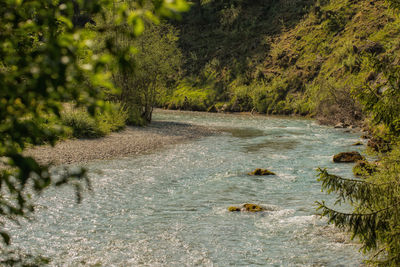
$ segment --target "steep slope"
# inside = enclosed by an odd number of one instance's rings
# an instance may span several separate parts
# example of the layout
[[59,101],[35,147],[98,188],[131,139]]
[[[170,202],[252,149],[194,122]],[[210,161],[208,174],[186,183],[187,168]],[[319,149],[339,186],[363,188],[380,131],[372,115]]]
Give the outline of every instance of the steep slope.
[[177,26],[180,30],[180,46],[185,56],[185,77],[177,89],[162,97],[159,104],[165,107],[204,110],[247,111],[253,110],[262,113],[316,115],[328,122],[333,120],[328,114],[333,114],[343,122],[351,123],[361,118],[360,107],[353,97],[362,86],[383,82],[380,74],[373,72],[370,58],[390,58],[391,62],[398,63],[400,47],[400,19],[386,6],[385,1],[343,0],[317,1],[306,0],[244,1],[237,0],[223,1],[211,1],[195,2],[191,10]]

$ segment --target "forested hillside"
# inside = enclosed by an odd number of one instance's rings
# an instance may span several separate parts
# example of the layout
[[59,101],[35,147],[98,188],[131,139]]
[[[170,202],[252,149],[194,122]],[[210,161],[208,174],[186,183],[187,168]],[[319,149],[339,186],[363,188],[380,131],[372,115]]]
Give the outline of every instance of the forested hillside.
[[256,111],[260,113],[315,115],[325,122],[335,123],[339,120],[345,123],[352,124],[362,118],[361,107],[356,99],[365,86],[378,87],[386,82],[381,72],[375,69],[372,62],[385,58],[389,64],[397,64],[399,59],[400,37],[400,19],[385,1],[363,1],[341,0],[319,1],[306,0],[248,1],[193,1],[191,10],[183,16],[183,20],[175,24],[180,33],[179,46],[184,56],[184,76],[177,89],[170,92],[159,100],[159,105],[170,108],[218,111]]

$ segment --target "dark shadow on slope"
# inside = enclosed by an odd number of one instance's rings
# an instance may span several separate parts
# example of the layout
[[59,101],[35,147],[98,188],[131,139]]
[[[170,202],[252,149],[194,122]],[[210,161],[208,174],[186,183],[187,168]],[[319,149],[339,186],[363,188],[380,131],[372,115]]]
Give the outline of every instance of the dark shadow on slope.
[[192,1],[193,5],[190,11],[184,15],[182,21],[175,23],[181,31],[179,44],[184,54],[186,62],[185,69],[188,75],[198,76],[206,65],[214,59],[215,66],[221,79],[231,80],[240,75],[250,81],[255,78],[261,78],[262,72],[257,70],[257,66],[261,65],[270,48],[270,39],[295,26],[314,5],[317,0],[215,0],[205,1],[197,0]]

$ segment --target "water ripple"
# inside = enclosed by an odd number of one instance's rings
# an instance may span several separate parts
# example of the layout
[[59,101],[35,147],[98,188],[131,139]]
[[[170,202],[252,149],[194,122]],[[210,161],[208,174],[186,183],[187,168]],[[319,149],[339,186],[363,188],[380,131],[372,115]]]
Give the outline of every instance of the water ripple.
[[[321,193],[320,185],[316,180],[315,167],[328,167],[338,174],[351,176],[351,165],[334,165],[331,160],[333,154],[348,148],[359,136],[315,124],[310,120],[285,118],[249,117],[235,115],[189,113],[157,113],[155,119],[161,121],[185,122],[223,128],[224,133],[188,143],[175,145],[161,152],[116,160],[94,162],[88,165],[95,192],[86,196],[82,204],[76,205],[71,189],[49,190],[39,200],[34,222],[23,222],[21,226],[9,226],[9,230],[14,238],[14,246],[20,247],[29,252],[42,254],[53,259],[51,265],[58,266],[319,266],[359,266],[362,259],[357,245],[348,240],[347,236],[316,216],[314,202],[321,199],[333,200]],[[266,211],[261,213],[229,213],[227,207],[244,203],[257,203],[266,207]],[[253,177],[246,174],[256,168],[267,168],[277,173],[277,176]]]

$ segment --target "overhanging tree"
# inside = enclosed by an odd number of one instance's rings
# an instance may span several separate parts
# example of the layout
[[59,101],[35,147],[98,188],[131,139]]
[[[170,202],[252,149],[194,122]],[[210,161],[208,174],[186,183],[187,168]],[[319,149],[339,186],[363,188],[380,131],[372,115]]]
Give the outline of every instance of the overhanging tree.
[[[111,73],[117,69],[132,69],[131,61],[127,60],[131,54],[133,48],[129,45],[123,48],[115,46],[110,38],[105,40],[101,51],[82,60],[82,51],[91,50],[95,41],[93,32],[101,33],[106,30],[101,26],[92,26],[89,31],[85,25],[87,21],[95,24],[95,19],[105,17],[113,7],[113,1],[109,0],[92,1],[88,0],[4,0],[0,6],[0,181],[0,233],[5,244],[10,244],[10,236],[2,229],[8,219],[17,220],[22,216],[26,216],[35,209],[31,199],[31,193],[39,194],[47,187],[68,184],[74,186],[79,200],[83,180],[90,186],[83,169],[78,170],[65,168],[57,172],[50,171],[50,166],[41,166],[32,158],[24,156],[23,151],[28,146],[40,144],[44,139],[54,145],[57,136],[63,129],[59,127],[43,127],[42,118],[52,116],[59,117],[63,101],[73,101],[78,105],[87,107],[92,115],[98,109],[107,108],[103,99],[103,89],[117,93],[117,88],[112,84]],[[159,17],[166,16],[173,17],[188,7],[184,0],[165,1],[161,0],[134,0],[126,1],[119,5],[108,28],[126,29],[119,33],[133,38],[142,33],[143,17],[155,20]]]

